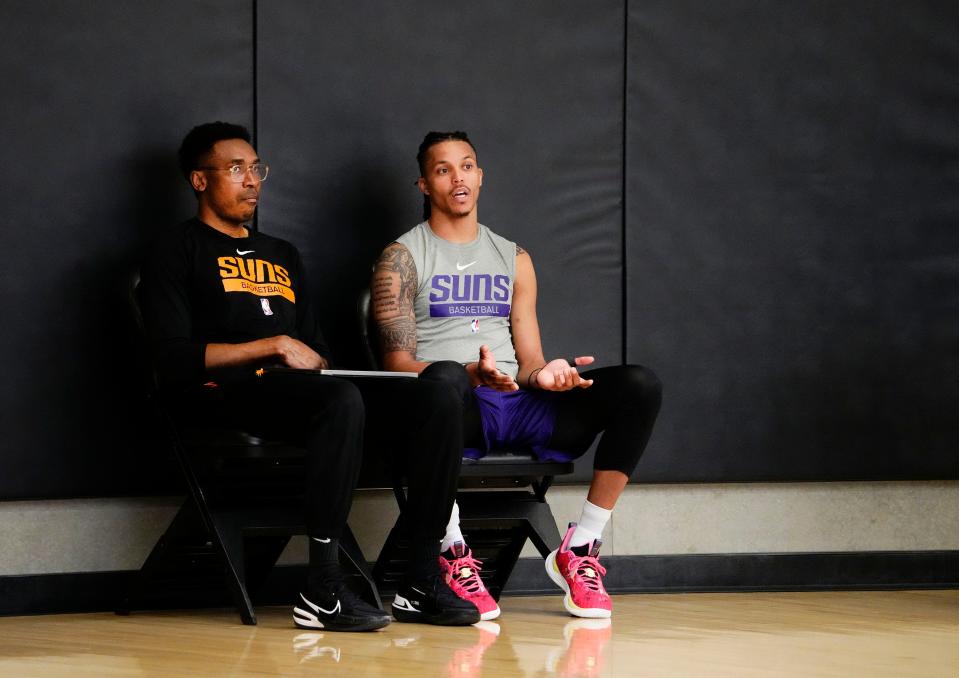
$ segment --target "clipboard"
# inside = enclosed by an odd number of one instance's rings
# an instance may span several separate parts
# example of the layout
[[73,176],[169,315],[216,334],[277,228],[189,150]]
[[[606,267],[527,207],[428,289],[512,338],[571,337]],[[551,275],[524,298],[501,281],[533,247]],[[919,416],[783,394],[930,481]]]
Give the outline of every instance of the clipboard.
[[418,378],[418,373],[412,372],[404,372],[369,370],[316,369],[307,369],[284,367],[261,367],[254,372],[258,378],[270,374],[283,374],[320,375],[356,378]]

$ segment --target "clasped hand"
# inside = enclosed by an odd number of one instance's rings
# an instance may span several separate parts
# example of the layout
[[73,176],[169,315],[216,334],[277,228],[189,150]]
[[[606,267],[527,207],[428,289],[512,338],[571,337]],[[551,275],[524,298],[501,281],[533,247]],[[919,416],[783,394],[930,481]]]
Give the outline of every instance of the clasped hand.
[[276,353],[287,367],[302,369],[326,369],[328,365],[326,360],[305,343],[286,335],[281,335],[274,338]]

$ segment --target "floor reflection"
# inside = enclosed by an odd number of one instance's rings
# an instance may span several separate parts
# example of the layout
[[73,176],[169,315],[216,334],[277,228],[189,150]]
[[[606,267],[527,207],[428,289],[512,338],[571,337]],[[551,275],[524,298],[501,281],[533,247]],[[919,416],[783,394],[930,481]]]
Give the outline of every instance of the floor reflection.
[[481,675],[484,653],[496,642],[500,635],[501,628],[498,623],[491,621],[482,621],[473,625],[479,632],[479,636],[473,645],[455,650],[452,658],[447,666],[447,675],[451,678],[468,678]]
[[304,632],[293,637],[293,650],[301,665],[307,662],[330,662],[339,665],[342,655],[342,648],[326,640],[326,634],[318,632]]
[[158,676],[281,675],[285,676],[346,675],[352,678],[431,678],[435,676],[493,676],[500,678],[696,675],[844,676],[954,678],[959,674],[959,595],[954,591],[900,591],[892,592],[853,592],[697,594],[619,597],[614,620],[577,620],[557,610],[558,597],[514,597],[504,601],[502,617],[494,623],[455,628],[395,623],[371,634],[294,630],[288,607],[258,609],[259,626],[241,626],[234,610],[173,610],[121,616],[103,613],[0,618],[0,676]]
[[547,656],[546,669],[548,673],[563,677],[580,676],[592,677],[600,675],[604,666],[604,651],[612,636],[611,618],[603,619],[577,619],[567,622],[563,628],[564,645],[560,648],[556,648]]
[[[300,665],[309,664],[319,669],[336,667],[344,671],[368,662],[374,656],[377,662],[376,675],[390,675],[389,667],[407,667],[420,665],[445,666],[445,670],[438,673],[453,678],[468,678],[482,675],[484,654],[494,645],[500,636],[501,628],[499,624],[489,621],[481,621],[471,627],[447,629],[449,643],[437,648],[435,628],[393,623],[388,627],[389,631],[358,634],[313,631],[296,634],[292,640],[292,650]],[[428,643],[421,640],[425,630],[431,638]]]

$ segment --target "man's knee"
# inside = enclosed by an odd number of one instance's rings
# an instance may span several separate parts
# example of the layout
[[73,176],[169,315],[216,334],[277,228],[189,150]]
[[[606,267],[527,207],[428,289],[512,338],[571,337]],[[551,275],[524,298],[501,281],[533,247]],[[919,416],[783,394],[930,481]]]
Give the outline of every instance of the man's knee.
[[339,379],[332,379],[324,388],[322,392],[322,403],[318,403],[318,413],[322,416],[330,416],[345,420],[363,419],[365,410],[362,396],[356,385],[348,381]]
[[467,398],[472,393],[472,387],[469,376],[464,366],[454,361],[439,361],[430,364],[420,375],[419,379],[434,382],[447,389],[439,389],[434,392],[439,398],[444,394],[448,397],[455,398],[458,403],[465,403]]
[[649,368],[639,365],[626,365],[621,368],[623,379],[622,387],[624,396],[634,402],[653,405],[658,409],[662,399],[662,383],[657,375]]
[[[419,405],[425,409],[435,414],[439,413],[444,416],[454,417],[458,420],[462,415],[464,398],[461,384],[452,381],[424,379],[420,378],[418,381],[416,394]],[[467,390],[469,385],[467,380]]]

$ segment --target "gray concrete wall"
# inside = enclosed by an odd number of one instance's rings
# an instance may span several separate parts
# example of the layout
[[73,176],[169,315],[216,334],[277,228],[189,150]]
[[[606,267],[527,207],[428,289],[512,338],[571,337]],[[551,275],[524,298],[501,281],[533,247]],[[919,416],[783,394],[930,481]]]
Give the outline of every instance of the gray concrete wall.
[[[959,549],[959,481],[924,482],[661,485],[634,485],[627,488],[606,531],[604,555],[658,555],[665,554],[951,550]],[[0,576],[12,575],[137,569],[180,505],[179,497],[0,502]],[[374,560],[398,512],[389,491],[359,491],[349,520],[367,557]],[[551,488],[548,497],[561,531],[568,521],[577,519],[587,489],[576,485]],[[297,538],[289,546],[281,562],[292,563],[305,561],[305,541]],[[528,545],[524,556],[537,555]]]

